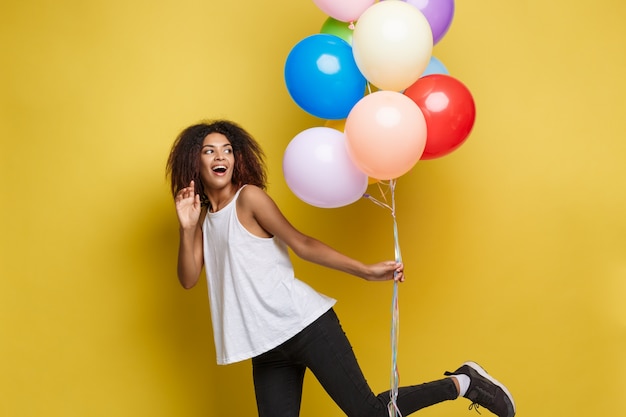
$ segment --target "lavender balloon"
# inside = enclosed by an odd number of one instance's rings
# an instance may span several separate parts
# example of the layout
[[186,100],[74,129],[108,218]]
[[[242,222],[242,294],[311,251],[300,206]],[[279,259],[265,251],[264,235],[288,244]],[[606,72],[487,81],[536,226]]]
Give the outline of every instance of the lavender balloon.
[[345,142],[345,135],[336,129],[325,127],[314,127],[305,130],[296,135],[287,146],[283,158],[283,174],[289,188],[298,198],[311,205],[323,208],[335,208],[348,205],[360,199],[363,195],[368,185],[368,178],[366,174],[359,170],[349,157]]
[[419,9],[424,15],[428,21],[431,27],[433,35],[433,44],[436,44],[447,32],[452,22],[455,7],[454,4],[454,0],[402,0],[412,5]]

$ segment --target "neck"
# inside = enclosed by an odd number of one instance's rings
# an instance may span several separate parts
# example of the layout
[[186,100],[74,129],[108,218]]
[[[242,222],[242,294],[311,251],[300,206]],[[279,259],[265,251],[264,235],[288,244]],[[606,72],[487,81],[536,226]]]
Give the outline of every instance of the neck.
[[234,185],[230,184],[230,185],[220,189],[212,189],[207,192],[205,191],[210,204],[209,209],[210,212],[216,212],[220,210],[226,206],[233,198],[237,191]]

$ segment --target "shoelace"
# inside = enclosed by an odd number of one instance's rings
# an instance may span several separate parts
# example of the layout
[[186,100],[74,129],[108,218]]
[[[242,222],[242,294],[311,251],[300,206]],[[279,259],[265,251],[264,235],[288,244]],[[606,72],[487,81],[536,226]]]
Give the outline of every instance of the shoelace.
[[479,415],[482,413],[478,410],[480,406],[487,407],[488,409],[488,405],[493,403],[494,399],[494,395],[478,386],[474,387],[476,392],[475,394],[475,398],[472,398],[472,402],[468,409],[470,410],[474,409]]

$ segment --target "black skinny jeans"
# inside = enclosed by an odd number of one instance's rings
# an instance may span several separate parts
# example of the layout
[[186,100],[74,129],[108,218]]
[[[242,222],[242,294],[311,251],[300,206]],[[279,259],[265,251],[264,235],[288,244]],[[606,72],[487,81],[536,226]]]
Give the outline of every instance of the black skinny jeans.
[[[327,392],[348,417],[388,417],[389,391],[376,395],[371,390],[358,364],[350,344],[333,309],[331,309],[294,337],[274,349],[252,359],[254,384],[259,417],[295,417],[299,416],[304,375],[306,368],[310,369]],[[458,393],[453,381],[449,377],[432,382],[399,388],[398,392],[397,405],[403,417],[420,409],[443,401],[457,398]]]

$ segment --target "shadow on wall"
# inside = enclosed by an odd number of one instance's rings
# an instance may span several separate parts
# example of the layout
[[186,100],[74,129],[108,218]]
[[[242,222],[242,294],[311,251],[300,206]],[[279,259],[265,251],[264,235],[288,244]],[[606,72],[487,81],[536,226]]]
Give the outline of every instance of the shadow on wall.
[[176,274],[176,259],[178,243],[178,233],[176,215],[169,195],[158,189],[141,199],[143,203],[132,213],[126,214],[130,225],[113,245],[122,265],[126,265],[123,280],[116,283],[131,295],[125,330],[118,333],[124,344],[133,343],[127,350],[141,352],[139,360],[145,362],[140,366],[163,382],[154,382],[157,389],[166,390],[167,402],[197,402],[191,408],[205,415],[215,415],[224,411],[221,399],[231,396],[234,389],[241,391],[243,400],[240,404],[228,404],[229,410],[242,408],[234,414],[250,414],[249,407],[254,405],[249,364],[245,362],[225,367],[216,365],[206,281],[202,274],[197,285],[191,290],[185,290],[179,284]]

